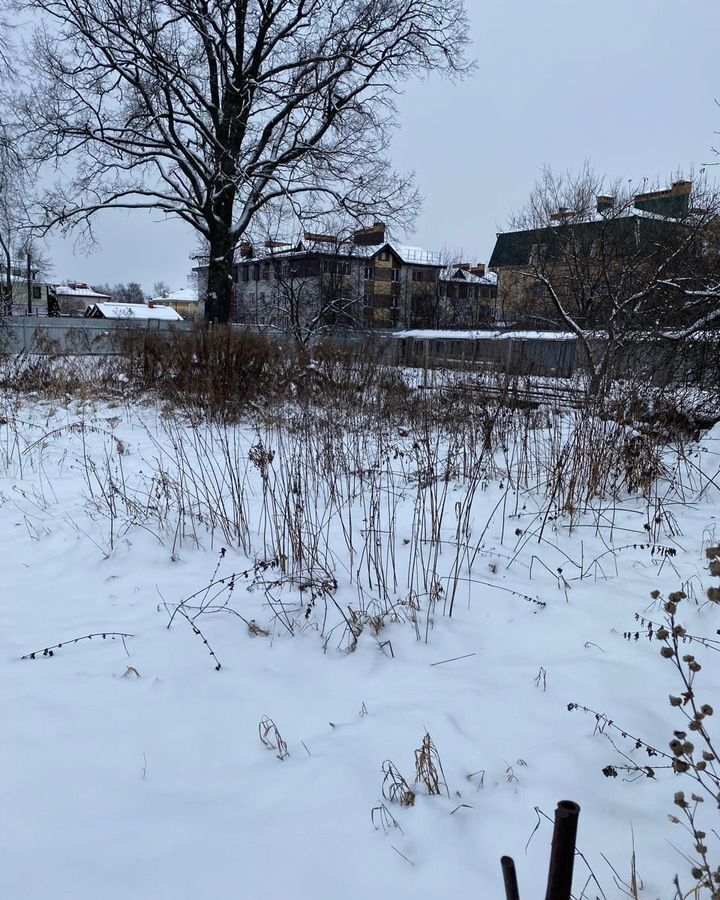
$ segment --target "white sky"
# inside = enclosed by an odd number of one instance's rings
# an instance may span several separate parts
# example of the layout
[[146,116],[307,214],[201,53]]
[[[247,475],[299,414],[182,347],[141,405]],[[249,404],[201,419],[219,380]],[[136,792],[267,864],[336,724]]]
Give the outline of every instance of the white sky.
[[[477,73],[461,85],[437,79],[410,85],[399,103],[400,127],[394,141],[394,163],[398,168],[414,170],[426,201],[415,231],[406,238],[429,249],[461,250],[468,259],[488,261],[497,231],[502,230],[512,210],[523,204],[544,162],[559,170],[580,166],[586,159],[607,176],[669,181],[671,174],[717,160],[712,151],[720,125],[720,67],[717,63],[717,42],[720,31],[720,0],[466,0],[471,18]],[[101,247],[89,256],[74,255],[72,242],[54,238],[50,243],[55,278],[98,282],[139,281],[148,292],[159,279],[175,287],[184,286],[196,240],[184,225],[147,214],[108,213],[96,227]]]

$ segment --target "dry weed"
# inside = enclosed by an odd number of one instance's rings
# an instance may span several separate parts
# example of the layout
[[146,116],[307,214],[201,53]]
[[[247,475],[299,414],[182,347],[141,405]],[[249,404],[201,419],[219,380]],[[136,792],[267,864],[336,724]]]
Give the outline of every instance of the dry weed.
[[400,804],[402,806],[413,806],[415,801],[415,793],[410,787],[406,780],[390,760],[385,760],[382,765],[382,769],[384,776],[382,791],[383,797],[391,802]]
[[273,720],[266,716],[263,716],[258,725],[258,731],[261,742],[269,749],[275,751],[278,759],[284,760],[290,755],[288,750],[287,745]]
[[442,788],[449,797],[449,792],[439,755],[430,735],[426,732],[419,748],[415,750],[415,764],[416,774],[415,783],[424,783],[429,795],[439,795]]

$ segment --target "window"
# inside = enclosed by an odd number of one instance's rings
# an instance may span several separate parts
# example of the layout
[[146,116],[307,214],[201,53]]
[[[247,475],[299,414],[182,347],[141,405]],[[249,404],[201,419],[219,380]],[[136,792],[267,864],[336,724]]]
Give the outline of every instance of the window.
[[32,295],[33,299],[41,299],[41,287],[39,286],[33,286],[32,289]]
[[388,261],[389,259],[389,252],[387,251],[382,251],[379,255],[379,259],[382,261]]
[[400,269],[396,268],[391,268],[390,273],[390,278],[391,282],[400,282]]
[[374,280],[374,267],[371,265],[366,265],[364,268],[364,280]]
[[436,271],[432,269],[412,269],[412,280],[416,282],[432,282],[436,281]]
[[259,281],[260,277],[260,265],[256,263],[256,264],[253,265],[253,273],[252,277],[253,281]]
[[546,244],[532,244],[529,255],[528,264],[533,265],[541,265],[546,261],[548,248]]
[[337,275],[346,275],[350,273],[350,262],[347,260],[341,260],[325,258],[323,259],[322,268],[323,273]]
[[242,266],[241,271],[242,272],[241,277],[242,282],[248,282],[250,278],[250,266],[246,264]]

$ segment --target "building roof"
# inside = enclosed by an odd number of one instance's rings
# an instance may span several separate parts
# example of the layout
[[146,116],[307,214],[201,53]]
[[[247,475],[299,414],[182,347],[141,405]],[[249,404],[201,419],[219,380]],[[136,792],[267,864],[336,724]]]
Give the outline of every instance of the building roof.
[[[261,263],[276,259],[309,255],[340,256],[352,257],[360,259],[370,259],[383,251],[389,250],[406,265],[424,265],[438,267],[442,265],[441,252],[429,251],[419,247],[388,241],[378,245],[360,245],[350,242],[334,243],[327,241],[299,241],[296,245],[277,248],[263,248],[261,253],[256,252],[251,256],[236,258],[235,263]],[[204,260],[196,269],[206,268],[208,263]]]
[[53,285],[58,297],[71,297],[89,299],[96,298],[100,300],[111,300],[110,295],[105,294],[98,292],[84,284],[72,283],[74,284],[67,284]]
[[543,245],[547,259],[562,259],[564,246],[563,237],[572,234],[586,252],[590,251],[592,242],[597,238],[610,236],[615,243],[615,250],[624,247],[637,249],[639,239],[645,249],[649,249],[661,240],[666,239],[684,225],[674,220],[648,214],[635,213],[606,219],[601,216],[587,221],[560,223],[539,228],[499,233],[488,266],[493,269],[509,266],[527,266],[534,246]]
[[495,273],[491,272],[486,272],[485,276],[480,276],[460,267],[451,265],[443,269],[439,277],[441,281],[456,281],[473,284],[494,285],[497,283],[497,277]]
[[164,295],[152,299],[153,304],[189,303],[198,303],[198,293],[196,288],[188,286],[171,291]]
[[511,331],[469,330],[445,330],[423,329],[412,329],[393,333],[392,337],[399,339],[432,340],[527,340],[560,341],[576,341],[576,335],[570,332]]
[[413,264],[441,266],[441,253],[434,251],[429,251],[419,247],[407,245],[397,244],[391,241],[389,241],[379,247],[374,248],[376,252],[388,248],[392,250],[405,264]]
[[136,319],[140,320],[157,319],[173,321],[183,321],[182,316],[174,309],[167,306],[138,304],[108,303],[95,303],[87,310],[86,315],[95,315],[109,319]]

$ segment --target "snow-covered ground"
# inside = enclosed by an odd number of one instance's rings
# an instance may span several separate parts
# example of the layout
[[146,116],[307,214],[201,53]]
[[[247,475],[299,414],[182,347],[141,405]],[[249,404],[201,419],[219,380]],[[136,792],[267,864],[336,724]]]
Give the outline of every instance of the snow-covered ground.
[[[314,443],[282,422],[213,429],[164,416],[155,406],[18,399],[0,408],[0,705],[1,895],[12,900],[243,897],[257,899],[503,897],[500,856],[514,856],[523,899],[544,894],[552,816],[557,800],[572,799],[581,805],[574,895],[623,897],[612,870],[629,882],[633,847],[643,887],[639,897],[670,898],[676,871],[689,884],[689,840],[668,818],[682,779],[658,768],[656,779],[605,778],[602,768],[624,762],[590,715],[567,709],[573,701],[609,716],[621,727],[664,750],[681,720],[666,698],[679,690],[671,666],[643,636],[636,612],[661,622],[660,602],[650,591],[691,593],[679,614],[689,632],[713,637],[720,624],[717,606],[704,602],[710,579],[703,550],[720,537],[717,518],[720,429],[689,448],[681,485],[662,482],[642,497],[597,498],[572,520],[548,508],[546,474],[521,473],[517,447],[498,451],[501,462],[472,460],[465,470],[443,462],[453,436],[438,434],[424,448],[436,458],[421,466],[424,450],[408,432],[349,439],[339,426]],[[441,763],[439,797],[415,782],[415,752],[429,733]],[[401,806],[384,796],[384,762],[391,761],[417,795],[413,806]],[[710,703],[720,684],[717,654],[699,647],[698,694]],[[259,727],[264,716],[273,720],[289,754],[265,746],[277,732]],[[649,760],[616,734],[616,744],[643,765]],[[709,833],[718,813],[705,803]],[[622,635],[640,629],[639,642]]]

